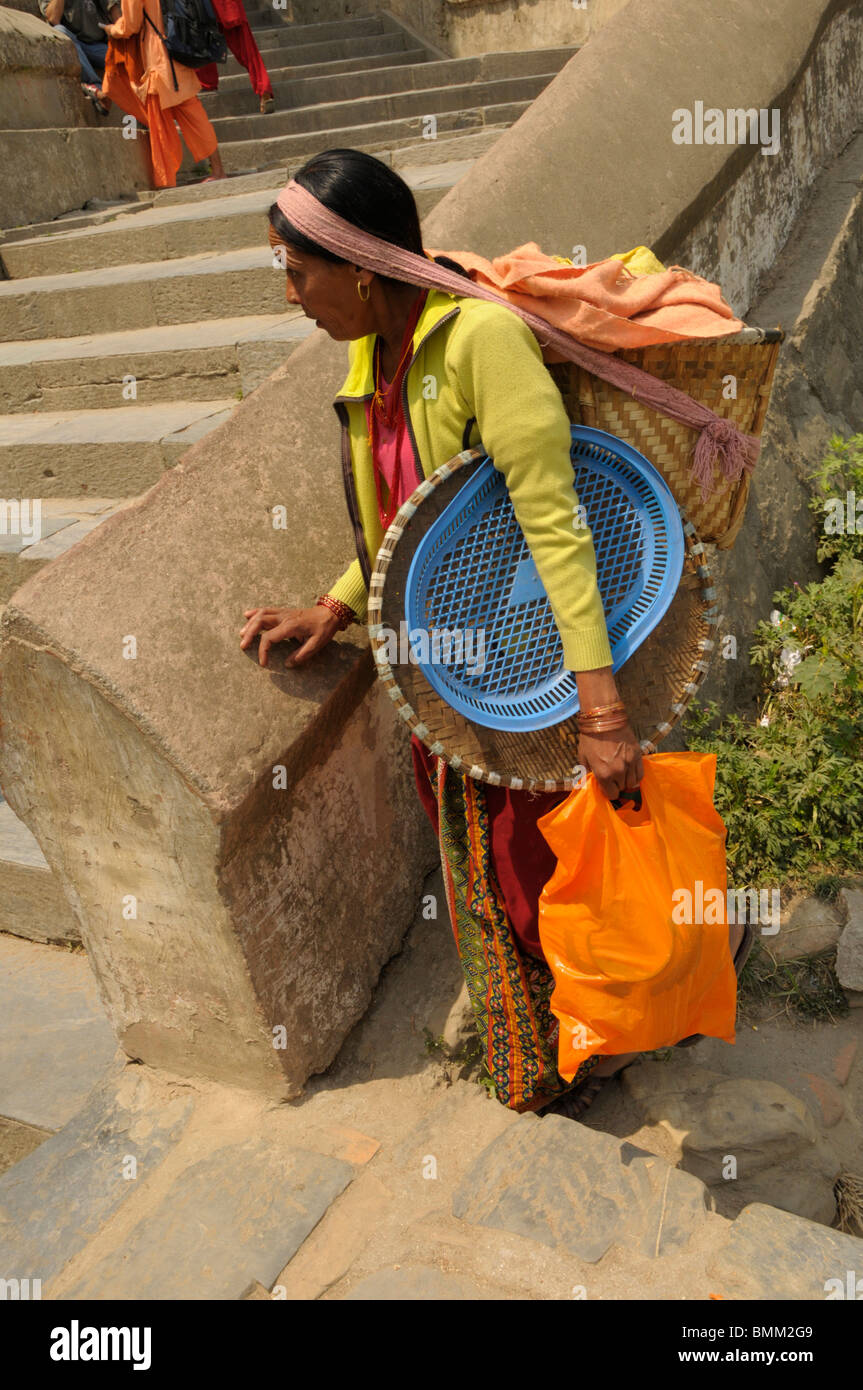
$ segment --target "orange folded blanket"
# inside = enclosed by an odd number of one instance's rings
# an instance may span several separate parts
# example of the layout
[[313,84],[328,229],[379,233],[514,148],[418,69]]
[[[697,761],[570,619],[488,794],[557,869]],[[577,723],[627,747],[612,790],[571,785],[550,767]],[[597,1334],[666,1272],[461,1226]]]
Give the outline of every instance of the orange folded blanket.
[[563,263],[558,259],[544,254],[536,243],[530,242],[491,261],[467,251],[429,252],[448,256],[469,271],[472,279],[575,337],[586,346],[607,352],[696,338],[715,338],[737,333],[746,325],[735,317],[718,286],[679,266],[654,273],[634,276],[618,259],[609,258],[581,267]]

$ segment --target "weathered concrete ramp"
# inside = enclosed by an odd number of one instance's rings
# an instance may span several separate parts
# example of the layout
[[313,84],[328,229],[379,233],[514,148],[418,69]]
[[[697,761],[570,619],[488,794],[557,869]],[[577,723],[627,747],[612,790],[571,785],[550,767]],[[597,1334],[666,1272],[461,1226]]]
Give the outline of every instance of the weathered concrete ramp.
[[[400,939],[435,851],[407,778],[408,745],[376,689],[362,639],[336,641],[320,661],[300,671],[264,670],[238,648],[243,609],[257,602],[309,603],[326,585],[321,559],[335,578],[347,549],[343,521],[333,542],[333,503],[308,465],[325,422],[306,417],[288,440],[272,414],[272,396],[287,392],[285,382],[251,398],[243,433],[223,442],[218,469],[205,454],[167,476],[142,504],[116,516],[83,577],[76,563],[55,569],[65,594],[54,614],[70,640],[57,642],[39,620],[28,620],[7,646],[5,787],[14,810],[30,825],[73,905],[111,1017],[128,1054],[180,1072],[289,1091],[326,1064],[367,1003],[379,970]],[[92,610],[85,623],[87,652],[74,657],[76,616],[103,560],[115,580],[113,600],[100,621]],[[312,353],[297,384],[301,398],[314,393],[320,369]],[[272,508],[287,506],[290,530],[274,530]],[[198,599],[188,589],[189,564],[202,575]],[[38,779],[30,782],[29,752],[37,753]],[[151,589],[160,574],[166,588],[158,598]]]
[[[326,1066],[367,1004],[380,968],[400,941],[434,847],[410,784],[407,740],[375,688],[363,634],[346,635],[302,672],[262,671],[237,645],[243,609],[259,602],[311,604],[353,555],[337,464],[337,431],[330,404],[344,371],[344,349],[317,334],[138,504],[116,515],[16,594],[4,615],[2,651],[3,789],[14,811],[31,827],[76,912],[112,1020],[127,1054],[170,1070],[286,1093]],[[555,252],[583,243],[590,258],[648,241],[669,259],[683,246],[689,262],[726,281],[736,309],[746,311],[761,273],[781,247],[819,167],[846,144],[858,121],[860,5],[772,0],[757,8],[735,0],[715,15],[695,0],[634,0],[564,70],[523,118],[442,202],[427,227],[427,244],[497,253],[531,237]],[[673,112],[699,102],[779,110],[794,136],[766,157],[757,145],[674,145]],[[806,495],[790,470],[785,500],[792,513]],[[778,580],[786,578],[783,552],[769,556]],[[609,102],[609,75],[630,73]],[[288,529],[274,529],[274,508],[287,508]]]

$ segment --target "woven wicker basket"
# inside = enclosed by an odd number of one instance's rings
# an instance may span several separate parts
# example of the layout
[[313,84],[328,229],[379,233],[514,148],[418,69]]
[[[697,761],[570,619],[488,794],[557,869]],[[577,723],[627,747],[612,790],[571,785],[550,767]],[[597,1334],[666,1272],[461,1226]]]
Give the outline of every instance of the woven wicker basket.
[[[478,780],[525,790],[566,791],[578,783],[577,730],[573,719],[546,729],[519,733],[494,730],[468,721],[434,691],[417,665],[408,660],[388,660],[393,654],[384,632],[399,633],[405,618],[405,583],[417,543],[428,527],[443,511],[485,456],[481,450],[471,449],[450,460],[425,481],[400,510],[384,538],[370,583],[368,613],[369,631],[378,674],[404,723],[435,753]],[[708,669],[717,618],[715,594],[693,526],[683,519],[687,551],[681,583],[665,617],[615,676],[634,730],[646,751],[653,751],[687,707]]]
[[[714,469],[715,491],[703,502],[700,487],[691,480],[692,454],[698,433],[663,416],[581,368],[567,363],[548,367],[561,392],[572,422],[603,429],[638,449],[659,469],[702,540],[724,549],[732,546],[742,524],[751,480],[748,473],[731,485]],[[695,340],[620,352],[614,354],[682,390],[723,418],[728,418],[749,434],[760,436],[766,414],[778,352],[783,336],[780,330],[749,329],[725,339]],[[732,386],[731,377],[736,396],[725,399]]]
[[[615,676],[637,737],[647,752],[653,751],[685,711],[706,674],[714,647],[717,618],[715,594],[703,556],[703,541],[730,548],[742,524],[750,485],[749,474],[729,485],[715,468],[715,489],[705,502],[690,473],[697,432],[658,414],[589,373],[570,364],[549,365],[573,423],[604,429],[638,449],[659,469],[668,483],[683,515],[687,554],[679,589],[665,617]],[[418,537],[449,503],[485,454],[470,449],[444,464],[404,504],[384,538],[370,584],[368,622],[377,671],[404,723],[435,753],[478,780],[525,789],[565,792],[575,784],[578,759],[575,720],[529,733],[504,732],[473,724],[454,711],[430,686],[419,667],[409,661],[389,663],[381,628],[398,632],[405,617],[405,582]],[[749,328],[725,339],[699,340],[622,352],[618,355],[677,387],[751,435],[761,436],[777,358],[782,331]],[[734,378],[734,397],[726,399],[729,378]]]

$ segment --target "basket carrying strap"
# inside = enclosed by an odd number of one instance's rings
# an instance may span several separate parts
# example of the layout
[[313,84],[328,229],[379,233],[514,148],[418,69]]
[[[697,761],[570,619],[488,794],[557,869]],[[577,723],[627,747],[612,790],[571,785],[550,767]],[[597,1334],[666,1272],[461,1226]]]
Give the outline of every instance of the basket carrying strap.
[[161,40],[165,47],[171,69],[172,78],[175,92],[179,90],[178,82],[176,76],[173,59],[166,38],[155,25],[145,10],[144,13],[144,18],[151,26]]

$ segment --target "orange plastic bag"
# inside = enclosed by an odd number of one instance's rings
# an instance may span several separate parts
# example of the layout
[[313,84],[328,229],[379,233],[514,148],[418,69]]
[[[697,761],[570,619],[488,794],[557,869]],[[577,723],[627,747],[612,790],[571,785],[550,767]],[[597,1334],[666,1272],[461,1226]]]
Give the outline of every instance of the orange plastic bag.
[[[641,811],[626,803],[617,811],[600,790],[593,775],[564,802],[537,822],[559,863],[539,898],[539,940],[556,981],[550,1007],[560,1022],[558,1069],[570,1081],[582,1061],[595,1053],[612,1055],[667,1047],[696,1032],[734,1042],[737,983],[727,939],[725,827],[713,804],[715,754],[671,753],[645,757]],[[719,889],[723,911],[703,913],[702,905],[720,900],[707,894]]]

